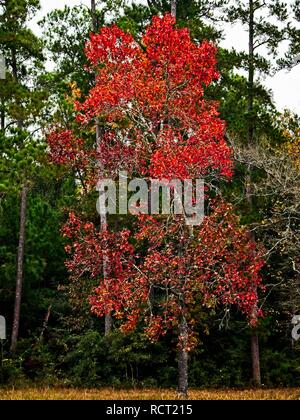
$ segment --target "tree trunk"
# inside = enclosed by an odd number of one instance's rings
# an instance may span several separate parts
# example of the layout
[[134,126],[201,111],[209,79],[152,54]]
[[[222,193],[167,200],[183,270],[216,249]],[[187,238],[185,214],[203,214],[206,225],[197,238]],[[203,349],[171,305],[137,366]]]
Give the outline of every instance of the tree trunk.
[[[11,345],[10,349],[12,353],[15,353],[18,339],[19,332],[20,316],[22,296],[24,269],[25,236],[26,230],[26,219],[27,203],[27,199],[29,188],[28,183],[27,185],[26,180],[22,188],[21,197],[20,219],[19,240],[17,262],[17,273],[16,284],[15,301],[13,321],[12,334],[11,341]],[[13,78],[16,83],[18,83],[18,69],[16,51],[14,45],[11,49],[12,71]],[[22,118],[17,120],[17,125],[19,129],[23,129],[23,122]],[[17,101],[17,105],[20,106],[18,99]]]
[[177,12],[177,0],[171,0],[171,12],[172,16],[176,18]]
[[[99,29],[96,11],[96,0],[91,0],[91,10],[93,30],[94,33],[98,32]],[[110,313],[105,315],[105,337],[111,333],[113,322],[111,314]],[[100,226],[101,232],[105,232],[108,230],[108,226],[107,215],[103,212],[100,216]],[[104,282],[106,281],[108,274],[109,260],[106,256],[103,259],[103,274]],[[101,143],[101,136],[102,138],[101,128],[97,120],[96,123],[96,143],[98,148]],[[103,168],[99,164],[99,171],[101,172],[101,176],[103,176]]]
[[[105,315],[105,336],[109,335],[111,333],[112,329],[113,322],[112,318],[111,313],[109,313]],[[101,232],[107,232],[108,228],[107,215],[103,212],[102,214],[100,210],[100,216]],[[109,263],[109,258],[105,256],[103,258],[103,274],[104,282],[107,282]]]
[[188,394],[188,354],[187,350],[188,338],[188,327],[186,319],[183,315],[182,317],[179,329],[179,339],[178,362],[178,391],[181,397],[187,398]]
[[16,284],[15,303],[14,312],[12,333],[11,342],[11,347],[10,349],[12,353],[15,353],[18,339],[20,318],[20,314],[22,295],[23,280],[24,262],[25,238],[26,222],[27,200],[28,193],[29,187],[25,184],[23,187],[21,197],[20,223],[19,238],[18,254],[17,263],[17,275]]
[[[12,58],[12,71],[13,77],[16,83],[20,82],[19,81],[18,74],[18,68],[16,55],[16,51],[14,47],[11,48]],[[22,119],[18,119],[17,121],[17,125],[19,129],[22,129],[23,127],[23,121]],[[18,100],[16,100],[17,106],[20,106],[20,101]]]
[[50,316],[52,307],[52,305],[51,304],[48,308],[43,324],[41,333],[39,339],[40,342],[42,342],[44,334],[48,326]]
[[[178,391],[181,397],[187,398],[188,392],[188,354],[187,350],[188,340],[188,327],[186,319],[183,314],[182,317],[179,328],[179,338],[178,361]],[[171,13],[174,18],[178,17],[177,16],[177,0],[171,0]],[[182,253],[182,250],[179,251]]]
[[249,58],[248,81],[248,146],[253,145],[254,135],[253,107],[254,99],[254,4],[253,0],[250,0],[249,3]]
[[91,0],[91,6],[92,24],[93,32],[95,33],[97,32],[99,28],[98,27],[98,21],[96,11],[96,0]]
[[251,337],[251,342],[252,362],[253,383],[256,387],[261,385],[261,378],[260,363],[259,346],[259,342],[258,335],[256,331],[253,331]]
[[[251,147],[254,142],[254,123],[253,116],[254,94],[254,0],[249,0],[249,52],[248,50],[249,58],[248,81],[248,146]],[[257,330],[253,329],[251,336],[252,369],[253,377],[253,382],[255,386],[261,386],[260,358],[259,353],[259,342]],[[251,211],[253,207],[252,192],[251,167],[248,166],[246,178],[246,197]],[[254,234],[253,234],[253,240],[255,239]],[[254,312],[253,316],[256,317]]]
[[113,324],[113,321],[111,313],[109,313],[105,315],[105,336],[107,336],[111,333]]
[[[108,224],[107,215],[105,209],[102,209],[100,205],[100,230],[103,234],[104,233],[108,231]],[[108,278],[109,264],[110,264],[109,257],[105,256],[103,256],[103,262],[102,260],[103,268],[103,280],[107,285],[109,287],[108,281],[107,278]],[[113,322],[112,318],[111,313],[107,313],[105,316],[105,336],[109,335],[111,333],[112,329]],[[99,147],[101,143],[101,136],[102,138],[100,126],[97,122],[96,125],[96,137],[97,147]],[[103,169],[99,161],[99,176],[103,178]]]
[[5,115],[4,104],[2,101],[1,114],[1,130],[4,134],[5,130]]

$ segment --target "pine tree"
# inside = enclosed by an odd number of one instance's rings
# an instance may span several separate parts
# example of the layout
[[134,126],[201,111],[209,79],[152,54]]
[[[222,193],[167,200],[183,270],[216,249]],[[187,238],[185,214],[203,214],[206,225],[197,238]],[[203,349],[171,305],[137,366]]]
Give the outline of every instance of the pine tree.
[[[0,45],[7,63],[6,81],[1,83],[0,93],[1,99],[1,120],[2,136],[8,139],[3,146],[11,144],[15,151],[14,161],[20,161],[19,168],[15,168],[19,173],[25,175],[20,179],[21,191],[20,224],[17,265],[16,295],[11,344],[11,351],[15,352],[17,343],[19,327],[21,302],[24,271],[25,233],[26,221],[27,199],[30,184],[28,174],[30,172],[28,159],[33,159],[33,155],[27,156],[29,138],[33,139],[30,130],[31,125],[36,122],[36,118],[44,105],[45,93],[36,86],[36,75],[41,66],[42,58],[42,44],[27,27],[27,21],[32,18],[39,8],[39,0],[24,0],[20,1],[10,0],[5,0],[1,5],[2,12],[0,20]],[[12,179],[13,168],[9,167],[8,171],[8,178]],[[5,150],[2,159],[7,160],[7,154]],[[25,171],[19,170],[26,167]]]
[[[247,102],[247,113],[246,117],[247,131],[247,141],[248,147],[253,146],[254,142],[257,141],[255,134],[257,113],[255,107],[256,100],[255,93],[255,76],[260,72],[268,75],[272,70],[272,62],[259,54],[259,49],[262,47],[266,48],[269,54],[275,58],[278,53],[278,49],[283,40],[286,38],[286,26],[288,15],[286,3],[276,0],[272,0],[267,3],[260,0],[253,0],[243,1],[239,0],[233,5],[229,4],[228,11],[229,21],[233,23],[238,22],[245,26],[248,33],[249,45],[242,68],[247,71],[248,75]],[[256,331],[253,331],[251,339],[251,346],[253,373],[253,382],[257,385],[261,385],[261,379],[259,349],[258,335]],[[252,199],[253,193],[251,183],[251,165],[247,165],[247,173],[245,181],[246,187],[245,192],[250,211],[253,207],[253,203]],[[276,19],[276,24],[266,20],[266,15],[269,18]],[[253,317],[257,316],[254,312]]]

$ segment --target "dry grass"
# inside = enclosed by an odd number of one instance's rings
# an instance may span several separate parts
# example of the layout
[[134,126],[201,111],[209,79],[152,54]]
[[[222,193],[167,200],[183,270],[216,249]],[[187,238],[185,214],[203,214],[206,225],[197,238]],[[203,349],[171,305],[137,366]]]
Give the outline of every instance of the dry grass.
[[[167,389],[155,390],[156,389],[130,390],[117,390],[108,388],[102,389],[91,389],[93,390],[80,389],[50,388],[40,389],[31,388],[27,389],[0,389],[0,400],[174,400],[179,399],[176,391]],[[292,389],[234,390],[190,390],[189,397],[192,400],[300,400],[300,388],[294,388]]]

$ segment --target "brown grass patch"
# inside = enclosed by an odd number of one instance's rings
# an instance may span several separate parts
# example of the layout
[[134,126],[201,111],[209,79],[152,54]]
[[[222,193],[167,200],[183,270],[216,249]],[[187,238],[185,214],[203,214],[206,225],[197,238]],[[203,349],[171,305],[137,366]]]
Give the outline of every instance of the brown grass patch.
[[[30,388],[28,389],[4,389],[0,390],[0,400],[174,400],[179,399],[176,391],[168,389],[118,390],[108,388],[100,389],[77,389],[55,388],[48,388],[40,389]],[[247,390],[190,390],[189,397],[192,400],[300,400],[300,388],[289,389],[265,389],[255,390],[251,389]]]

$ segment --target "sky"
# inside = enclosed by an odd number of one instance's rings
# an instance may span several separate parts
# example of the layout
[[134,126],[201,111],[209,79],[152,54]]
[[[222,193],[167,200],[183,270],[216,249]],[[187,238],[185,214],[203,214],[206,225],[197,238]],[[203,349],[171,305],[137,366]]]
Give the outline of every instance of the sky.
[[[289,71],[283,70],[271,77],[267,77],[264,81],[264,84],[270,89],[272,90],[274,100],[279,110],[287,108],[299,114],[300,116],[300,64]],[[239,51],[247,49],[247,34],[243,28],[238,24],[234,25],[226,26],[224,36],[225,34],[225,39],[221,42],[221,46],[231,49],[232,47]],[[72,6],[83,4],[90,6],[90,0],[40,0],[41,6],[41,10],[35,21],[31,23],[31,27],[36,33],[40,33],[40,30],[36,22],[52,10],[56,8],[63,8],[65,5]],[[142,0],[139,2],[143,2],[146,0]]]

